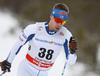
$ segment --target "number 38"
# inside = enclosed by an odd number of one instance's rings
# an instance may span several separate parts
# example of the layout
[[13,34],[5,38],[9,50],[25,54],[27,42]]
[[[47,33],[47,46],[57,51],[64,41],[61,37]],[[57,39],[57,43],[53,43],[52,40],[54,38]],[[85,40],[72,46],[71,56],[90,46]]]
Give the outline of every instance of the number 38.
[[[53,55],[54,51],[50,49],[46,51],[46,49],[44,48],[40,48],[40,52],[38,54],[39,57],[42,58],[46,57],[47,60],[51,60]],[[47,51],[47,56],[46,54]]]

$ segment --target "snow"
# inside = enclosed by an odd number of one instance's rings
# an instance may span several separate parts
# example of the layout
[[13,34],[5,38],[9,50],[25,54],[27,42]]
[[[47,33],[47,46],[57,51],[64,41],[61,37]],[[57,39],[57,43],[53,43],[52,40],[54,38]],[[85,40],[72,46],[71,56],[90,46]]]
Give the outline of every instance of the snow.
[[[0,47],[1,45],[0,50],[0,62],[6,59],[10,51],[10,50],[17,39],[22,30],[18,25],[19,25],[18,20],[15,18],[14,18],[12,14],[8,12],[2,12],[0,9]],[[86,69],[84,64],[77,62],[75,64],[71,66],[67,64],[65,71],[64,76],[99,76],[94,73],[89,72],[89,73],[84,74]],[[48,76],[61,76],[62,71],[64,66],[65,60],[65,55],[63,49],[60,54],[56,60],[55,63],[50,71]],[[17,72],[17,69],[19,64],[22,59],[24,59],[27,52],[27,48],[28,44],[24,45],[26,46],[23,46],[21,50],[15,58],[12,64],[11,72],[9,73],[4,74],[3,76],[16,76]],[[11,28],[16,28],[15,31],[16,32],[15,35],[10,34],[9,31]],[[2,72],[3,71],[0,71],[0,75]]]

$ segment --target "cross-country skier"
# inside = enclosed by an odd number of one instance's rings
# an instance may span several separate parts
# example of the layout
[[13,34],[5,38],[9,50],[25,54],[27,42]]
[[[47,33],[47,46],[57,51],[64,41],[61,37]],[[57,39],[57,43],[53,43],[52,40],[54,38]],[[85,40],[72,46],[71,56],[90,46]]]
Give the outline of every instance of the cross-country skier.
[[10,70],[12,62],[17,54],[18,54],[22,46],[29,42],[29,45],[27,54],[25,59],[20,62],[18,69],[17,76],[48,76],[48,73],[50,69],[53,65],[55,61],[62,49],[63,47],[66,55],[66,59],[68,63],[72,65],[73,64],[76,62],[77,57],[76,52],[77,46],[77,42],[74,40],[73,39],[71,32],[66,28],[63,26],[66,22],[68,17],[69,9],[66,4],[60,3],[58,3],[54,5],[52,13],[51,13],[49,22],[36,22],[35,24],[31,24],[26,27],[21,33],[18,39],[12,48],[6,60],[0,62],[1,70],[4,72],[10,72]]

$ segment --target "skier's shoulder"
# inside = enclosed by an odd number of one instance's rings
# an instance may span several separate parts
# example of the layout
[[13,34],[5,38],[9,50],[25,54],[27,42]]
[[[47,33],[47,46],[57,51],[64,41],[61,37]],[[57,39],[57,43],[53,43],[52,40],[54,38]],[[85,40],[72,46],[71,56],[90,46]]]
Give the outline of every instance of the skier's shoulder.
[[72,34],[67,28],[63,26],[62,29],[62,30],[66,36],[67,35],[72,36]]
[[38,27],[40,26],[44,26],[45,24],[45,22],[35,22],[37,23],[27,25],[27,26],[24,30],[25,32],[30,33],[35,33]]
[[28,30],[32,29],[35,29],[37,27],[36,24],[36,23],[32,24],[27,25],[25,29],[30,29]]
[[36,22],[36,25],[39,26],[45,26],[47,22]]

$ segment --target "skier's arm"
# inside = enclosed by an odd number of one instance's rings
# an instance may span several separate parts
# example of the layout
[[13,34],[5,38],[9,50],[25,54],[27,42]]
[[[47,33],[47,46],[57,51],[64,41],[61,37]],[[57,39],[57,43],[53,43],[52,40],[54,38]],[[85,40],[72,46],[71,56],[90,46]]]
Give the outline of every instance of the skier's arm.
[[77,59],[77,55],[75,54],[67,53],[69,54],[66,61],[69,62],[67,63],[71,65],[75,64],[75,63]]
[[21,33],[19,37],[12,48],[6,60],[10,63],[12,63],[13,60],[20,50],[23,45],[25,44],[34,37],[36,29],[35,23],[34,25],[30,25],[25,28]]
[[6,71],[10,72],[11,64],[13,60],[20,50],[22,46],[34,37],[36,31],[36,27],[38,27],[34,24],[35,25],[30,25],[25,28],[22,32],[17,40],[11,50],[6,60],[5,60],[1,62],[0,63],[1,69],[3,72],[4,74]]
[[22,47],[25,42],[22,42],[18,37],[18,39],[12,48],[6,60],[5,60],[1,62],[0,61],[1,70],[4,72],[2,73],[9,72],[10,72],[11,64],[13,60],[19,51],[21,47]]
[[75,39],[75,37],[70,37],[69,46],[69,53],[67,59],[68,59],[68,63],[72,65],[73,64],[76,62],[77,57],[76,53],[77,47],[77,43]]
[[76,62],[77,58],[77,55],[75,53],[73,54],[72,55],[68,49],[70,48],[68,48],[67,39],[64,45],[64,47],[66,58],[66,62],[67,60],[68,64],[72,65]]
[[[71,46],[72,43],[70,44],[70,39],[72,36],[72,35],[69,31],[66,36],[66,39],[64,44],[64,48],[66,56],[66,60],[68,63],[68,64],[72,65],[76,62],[77,58],[77,56],[75,52],[76,52],[76,45],[74,48],[75,48],[74,52],[72,49],[73,49],[73,45]],[[69,48],[69,44],[71,45],[70,46],[71,48]]]
[[[25,43],[26,42],[23,42],[18,38],[14,45],[13,46],[6,60],[10,63],[12,63],[13,60],[20,50],[21,48]],[[19,37],[20,37],[20,36],[19,35]]]

